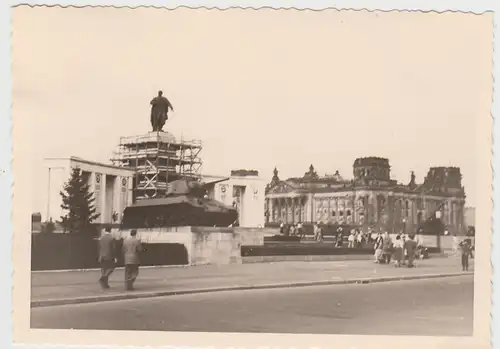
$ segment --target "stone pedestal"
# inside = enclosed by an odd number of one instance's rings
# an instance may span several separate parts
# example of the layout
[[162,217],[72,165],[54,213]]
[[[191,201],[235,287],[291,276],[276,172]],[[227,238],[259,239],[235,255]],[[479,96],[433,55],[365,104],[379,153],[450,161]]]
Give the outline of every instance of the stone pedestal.
[[[185,226],[183,227],[155,228],[156,229],[137,229],[137,236],[142,242],[150,244],[159,243],[177,243],[185,246],[188,256],[188,261],[189,265],[226,264],[241,264],[241,245],[263,244],[263,230],[253,229],[250,230],[238,228],[200,227]],[[130,230],[124,230],[113,233],[117,238],[130,236]]]

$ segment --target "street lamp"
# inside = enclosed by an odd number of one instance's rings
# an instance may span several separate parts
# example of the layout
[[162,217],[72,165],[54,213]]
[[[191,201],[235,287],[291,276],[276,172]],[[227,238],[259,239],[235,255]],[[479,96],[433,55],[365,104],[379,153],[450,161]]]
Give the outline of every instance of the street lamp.
[[46,206],[47,213],[46,218],[47,222],[49,220],[50,212],[50,203],[51,183],[51,171],[52,169],[57,170],[64,170],[67,168],[60,166],[56,167],[48,167],[48,177],[47,196],[47,208]]

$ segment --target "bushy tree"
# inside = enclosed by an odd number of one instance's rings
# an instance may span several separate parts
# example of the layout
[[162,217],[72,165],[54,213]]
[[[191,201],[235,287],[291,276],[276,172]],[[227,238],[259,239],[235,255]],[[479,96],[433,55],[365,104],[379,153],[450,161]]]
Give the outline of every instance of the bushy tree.
[[64,184],[64,189],[60,193],[62,200],[61,208],[67,211],[66,215],[61,217],[61,224],[65,231],[74,234],[85,234],[93,231],[91,224],[99,216],[94,205],[95,201],[94,194],[89,190],[90,188],[80,169],[75,168],[72,173],[68,182]]

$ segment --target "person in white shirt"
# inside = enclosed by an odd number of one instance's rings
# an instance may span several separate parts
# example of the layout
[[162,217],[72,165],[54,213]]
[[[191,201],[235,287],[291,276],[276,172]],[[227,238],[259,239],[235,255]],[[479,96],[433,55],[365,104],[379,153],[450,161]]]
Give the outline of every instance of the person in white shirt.
[[362,247],[363,239],[363,234],[362,232],[358,232],[357,239],[357,245],[358,247]]
[[400,267],[404,256],[403,255],[404,245],[400,235],[397,235],[395,240],[394,243],[394,255],[395,265],[396,267]]
[[457,255],[459,252],[459,248],[458,250],[459,245],[459,241],[457,235],[455,234],[453,234],[452,241],[452,247],[453,255]]
[[350,248],[354,248],[355,236],[353,231],[352,230],[348,238],[348,247]]

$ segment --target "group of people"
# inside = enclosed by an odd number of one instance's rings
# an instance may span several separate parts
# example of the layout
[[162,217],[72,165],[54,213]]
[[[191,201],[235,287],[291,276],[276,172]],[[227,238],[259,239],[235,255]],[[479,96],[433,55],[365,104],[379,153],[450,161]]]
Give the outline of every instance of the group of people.
[[290,236],[299,236],[300,238],[304,238],[305,236],[305,231],[301,222],[300,222],[296,224],[293,223],[289,226],[288,227],[283,223],[280,224],[280,233],[281,235]]
[[400,267],[404,265],[410,268],[414,267],[414,262],[417,252],[418,244],[415,240],[415,234],[410,234],[406,236],[403,234],[398,234],[393,241],[387,231],[385,234],[378,233],[374,240],[374,262],[379,263],[383,262],[389,264],[393,259],[395,267]]
[[99,280],[100,286],[105,289],[110,288],[109,281],[110,276],[116,268],[119,253],[123,254],[123,258],[125,269],[125,290],[133,290],[133,285],[139,273],[140,257],[142,250],[141,244],[139,239],[137,239],[137,230],[131,230],[130,237],[124,240],[121,252],[117,251],[117,242],[111,233],[111,228],[106,228],[104,233],[99,240],[99,261],[101,268],[101,276]]

